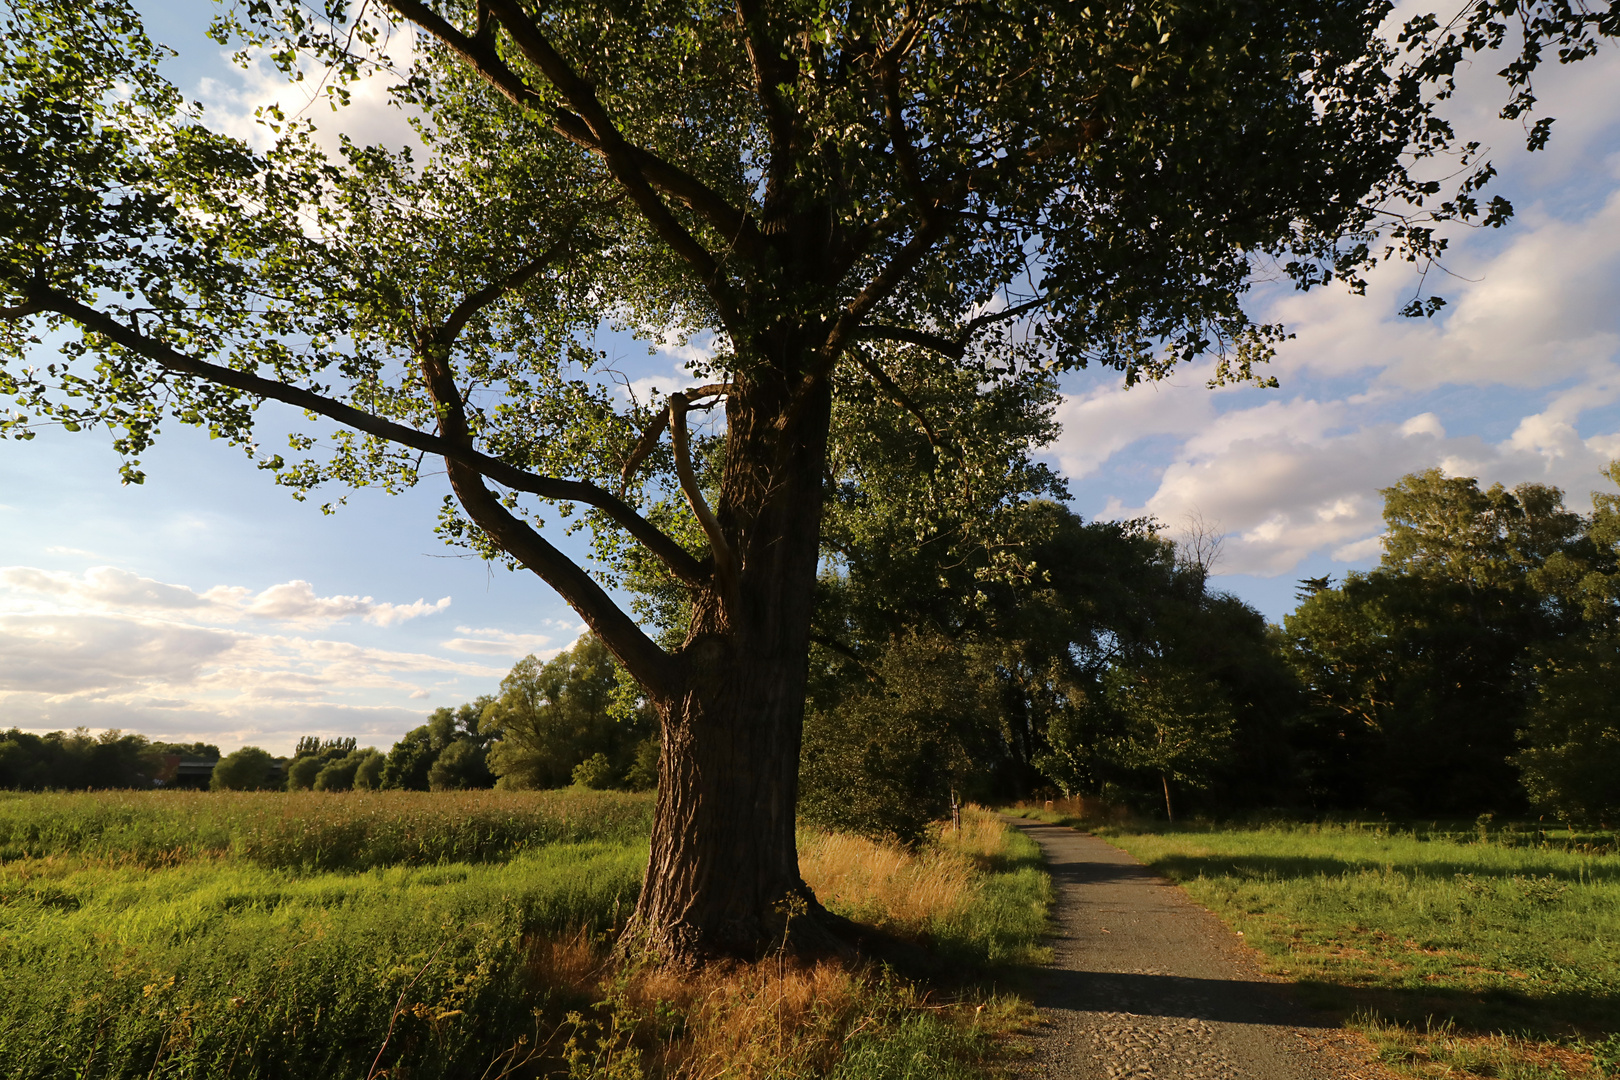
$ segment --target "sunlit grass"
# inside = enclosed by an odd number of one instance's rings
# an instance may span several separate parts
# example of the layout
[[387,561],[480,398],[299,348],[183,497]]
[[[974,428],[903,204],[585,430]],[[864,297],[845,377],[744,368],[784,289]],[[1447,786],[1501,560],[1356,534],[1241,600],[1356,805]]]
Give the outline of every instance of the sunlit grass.
[[[1027,1005],[959,984],[948,998],[879,967],[830,961],[804,965],[782,957],[682,974],[614,958],[611,942],[633,908],[646,862],[649,797],[570,793],[80,794],[0,799],[0,1075],[10,1078],[257,1077],[302,1076],[428,1078],[564,1075],[632,1080],[636,1077],[887,1078],[923,1059],[936,1076],[979,1076]],[[1008,836],[993,816],[972,811],[959,834],[947,831],[916,851],[806,832],[805,873],[835,876],[849,897],[846,912],[982,969],[1030,954],[1044,925],[1045,880],[1024,837]]]
[[500,860],[537,845],[646,837],[651,825],[652,794],[572,790],[521,793],[485,791],[447,792],[139,792],[125,791],[30,794],[0,793],[0,861],[61,855],[122,865],[165,866],[192,859],[229,857],[266,867],[335,870],[391,865]]

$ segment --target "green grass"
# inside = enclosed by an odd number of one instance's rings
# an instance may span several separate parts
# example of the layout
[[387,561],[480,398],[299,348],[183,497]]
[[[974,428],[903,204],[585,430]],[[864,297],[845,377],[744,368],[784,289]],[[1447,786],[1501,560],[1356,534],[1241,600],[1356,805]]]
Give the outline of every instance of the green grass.
[[[0,797],[0,1074],[9,1080],[326,1077],[413,1080],[507,1075],[629,1079],[660,1074],[659,1057],[707,1024],[742,1022],[701,1017],[702,1001],[648,1000],[633,1008],[612,1005],[617,976],[605,948],[635,903],[646,860],[651,797],[592,793],[112,793]],[[807,1004],[803,1015],[821,1017],[820,1050],[768,1074],[789,1078],[837,1074],[843,1080],[976,1076],[995,1051],[995,1033],[974,1008],[941,1013],[922,988],[859,969],[832,981],[842,1006]],[[983,853],[968,905],[938,924],[947,946],[991,964],[1024,954],[1041,931],[1044,877],[1015,835],[999,851]],[[772,1022],[758,1002],[775,968],[770,961],[736,984],[713,984]],[[599,1054],[621,1013],[636,1025],[632,1057]],[[982,997],[1005,1020],[1017,1003]],[[750,1065],[730,1070],[737,1076],[768,1075]]]
[[[1023,833],[1003,826],[998,850],[973,855],[976,867],[971,903],[933,925],[931,945],[947,958],[987,969],[1010,966],[1049,963],[1052,950],[1043,941],[1050,927],[1049,910],[1055,894],[1039,843]],[[942,832],[938,841],[945,850],[951,850],[951,838]]]
[[1375,1043],[1386,1062],[1413,1074],[1542,1077],[1620,1075],[1604,1064],[1620,1030],[1620,861],[1610,836],[1539,838],[1529,829],[1470,835],[1465,829],[1396,831],[1383,824],[1277,824],[1252,828],[1099,826],[1096,832],[1186,888],[1193,899],[1216,912],[1263,955],[1273,969],[1304,984],[1309,1002],[1342,1013]]

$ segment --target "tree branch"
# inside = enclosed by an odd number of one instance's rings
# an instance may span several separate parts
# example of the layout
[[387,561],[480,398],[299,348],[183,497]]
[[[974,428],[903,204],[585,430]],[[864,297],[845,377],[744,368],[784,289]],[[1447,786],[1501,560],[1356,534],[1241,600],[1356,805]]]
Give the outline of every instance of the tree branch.
[[678,578],[698,587],[709,583],[709,576],[701,563],[617,496],[591,483],[537,475],[465,446],[459,446],[440,437],[384,419],[307,390],[249,373],[186,356],[59,292],[42,286],[31,289],[27,302],[37,310],[52,311],[62,315],[169,370],[313,412],[372,436],[456,461],[502,485],[550,500],[577,502],[597,508],[660,558]]
[[946,445],[922,411],[917,407],[887,373],[870,356],[860,355],[860,362],[863,368],[890,396],[899,407],[911,414],[921,427],[931,446],[937,451],[948,452],[960,460],[962,456],[954,448]]
[[8,307],[0,307],[0,319],[7,320],[13,320],[41,312],[45,309],[38,303],[32,300],[27,300],[21,304]]
[[[661,410],[644,432],[627,459],[623,468],[619,493],[622,497],[635,471],[656,446],[669,421],[671,411],[667,408]],[[733,389],[732,384],[710,384],[689,389],[683,393],[689,402],[704,398],[723,395]]]
[[593,87],[574,71],[515,0],[488,0],[491,8],[523,54],[536,66],[586,124],[605,163],[657,234],[702,279],[723,321],[732,326],[738,325],[740,310],[733,290],[713,255],[679,223],[649,182],[634,151],[597,100]]
[[853,648],[832,636],[811,631],[809,640],[841,655],[854,664],[863,676],[873,682],[881,682],[880,676],[872,670]]
[[[446,45],[513,103],[545,113],[556,133],[595,154],[605,157],[604,145],[581,115],[548,104],[500,59],[493,42],[493,22],[487,18],[493,5],[487,0],[480,4],[481,30],[477,37],[469,37],[420,0],[383,0],[391,8]],[[643,149],[625,143],[638,169],[654,189],[681,201],[721,233],[750,261],[757,261],[761,236],[752,219],[691,173]]]
[[659,412],[640,438],[625,463],[622,471],[619,493],[621,498],[627,489],[630,480],[641,463],[656,446],[668,424],[670,410],[666,407]]
[[758,0],[736,0],[736,9],[743,28],[745,45],[755,76],[756,90],[765,109],[770,142],[766,189],[764,195],[764,215],[767,222],[773,221],[787,192],[793,168],[792,147],[797,126],[795,116],[777,88],[793,80],[788,72],[797,75],[797,67],[784,62],[777,47],[768,41],[762,44],[760,38],[769,38],[766,13]]
[[506,276],[463,298],[438,329],[436,335],[445,346],[452,344],[466,324],[476,313],[514,289],[521,288],[569,249],[570,237],[565,235],[534,260],[521,266]]
[[925,189],[914,145],[905,126],[903,108],[900,97],[899,62],[917,41],[919,27],[914,20],[909,22],[896,42],[878,57],[877,64],[890,140],[903,183],[918,206],[919,217],[925,221],[935,208],[935,204]]
[[932,350],[954,360],[959,359],[964,355],[974,333],[988,325],[1014,318],[1044,305],[1049,298],[1042,296],[1025,303],[979,316],[965,323],[955,339],[907,327],[884,324],[862,326],[857,333],[857,338],[865,340],[888,340],[918,345]]
[[883,340],[917,345],[931,350],[953,360],[960,359],[965,353],[965,346],[962,342],[934,334],[906,327],[883,324],[862,326],[855,336],[861,340]]
[[455,493],[474,521],[505,551],[515,557],[561,595],[643,686],[666,702],[678,697],[683,686],[678,662],[652,641],[585,571],[506,508],[484,484],[482,474],[474,467],[449,457],[446,464]]
[[547,106],[532,89],[500,59],[492,39],[489,5],[481,2],[478,6],[478,27],[476,37],[469,37],[425,3],[414,0],[384,0],[387,6],[443,43],[472,66],[477,73],[516,105],[543,109]]
[[817,380],[825,378],[872,308],[892,294],[910,271],[917,265],[943,234],[946,215],[937,215],[923,221],[911,238],[878,274],[848,303],[835,321],[817,352],[819,362],[806,378]]

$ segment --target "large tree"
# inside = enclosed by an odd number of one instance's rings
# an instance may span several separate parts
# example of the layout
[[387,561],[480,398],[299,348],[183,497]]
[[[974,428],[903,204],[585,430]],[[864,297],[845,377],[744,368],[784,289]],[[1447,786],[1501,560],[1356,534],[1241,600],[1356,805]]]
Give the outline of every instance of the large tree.
[[1390,810],[1446,813],[1520,810],[1524,801],[1511,762],[1529,704],[1548,717],[1569,709],[1595,669],[1586,644],[1611,632],[1615,622],[1616,554],[1609,524],[1614,495],[1594,492],[1594,513],[1587,517],[1565,509],[1561,490],[1536,483],[1481,489],[1474,477],[1447,477],[1433,469],[1404,477],[1384,492],[1385,553],[1377,569],[1349,575],[1338,587],[1315,588],[1285,621],[1294,662],[1314,704],[1323,782],[1341,805],[1376,805]]
[[[664,724],[660,793],[637,932],[669,958],[755,953],[780,938],[787,897],[807,898],[811,915],[791,923],[806,944],[827,943],[824,920],[798,875],[793,813],[833,396],[879,392],[930,436],[934,426],[911,392],[941,366],[987,385],[1039,366],[1117,368],[1129,383],[1213,353],[1217,379],[1248,377],[1279,331],[1252,323],[1241,304],[1251,279],[1280,274],[1301,287],[1358,280],[1383,247],[1420,260],[1437,253],[1436,218],[1500,223],[1508,209],[1476,195],[1489,170],[1432,112],[1459,57],[1488,46],[1503,13],[1546,13],[1527,40],[1581,43],[1614,28],[1578,6],[1483,4],[1450,28],[1419,19],[1400,48],[1384,34],[1385,0],[1024,3],[381,0],[387,19],[416,33],[415,57],[395,92],[419,125],[416,155],[345,142],[326,153],[306,122],[265,110],[275,145],[261,152],[214,129],[158,75],[160,57],[124,0],[5,0],[0,118],[0,295],[9,434],[28,438],[42,424],[111,429],[130,480],[163,422],[194,423],[241,445],[297,492],[327,481],[396,487],[417,481],[424,454],[443,461],[453,495],[442,528],[486,553],[533,570],[570,603],[643,688]],[[216,28],[344,100],[351,79],[391,69],[377,7],[253,0]],[[659,338],[711,328],[720,346],[700,386],[620,409],[576,339],[607,320]],[[602,569],[679,582],[686,611],[679,640],[654,640],[591,573],[543,536],[535,501],[582,513],[597,536]],[[259,450],[269,400],[342,424],[332,446],[299,428],[291,460]],[[1463,188],[1449,198],[1421,172],[1425,158],[1461,155]],[[724,421],[705,444],[690,413],[720,405]],[[47,334],[62,358],[34,359]]]

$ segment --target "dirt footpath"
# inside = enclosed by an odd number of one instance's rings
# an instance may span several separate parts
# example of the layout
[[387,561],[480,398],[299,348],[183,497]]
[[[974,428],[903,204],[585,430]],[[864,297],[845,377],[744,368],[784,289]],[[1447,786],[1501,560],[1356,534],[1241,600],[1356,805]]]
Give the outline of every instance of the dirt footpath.
[[1033,1037],[1027,1075],[1033,1080],[1343,1080],[1383,1076],[1339,1029],[1337,1018],[1313,1012],[1296,1003],[1288,984],[1264,977],[1237,936],[1168,881],[1157,876],[1123,852],[1090,835],[1065,828],[1007,818],[1041,844],[1058,893],[1054,911],[1054,964],[1039,974],[1032,988],[1044,1021]]

